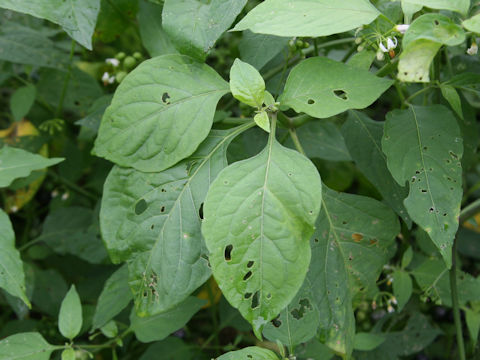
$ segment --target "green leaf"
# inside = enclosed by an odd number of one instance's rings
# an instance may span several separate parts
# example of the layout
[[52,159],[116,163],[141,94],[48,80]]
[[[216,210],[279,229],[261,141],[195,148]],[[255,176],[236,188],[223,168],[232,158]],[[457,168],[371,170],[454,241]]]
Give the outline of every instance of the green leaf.
[[58,316],[62,301],[68,290],[68,287],[65,281],[59,273],[53,269],[43,270],[35,269],[34,278],[35,284],[32,301],[38,309],[54,318]]
[[177,53],[177,51],[172,42],[163,28],[162,23],[162,7],[145,0],[141,0],[139,4],[138,21],[141,38],[144,46],[152,57],[168,54]]
[[111,320],[108,322],[100,328],[100,330],[102,333],[104,335],[109,338],[113,338],[117,336],[118,334],[118,328],[116,322],[112,320]]
[[288,306],[282,311],[278,317],[266,325],[263,333],[266,338],[272,341],[278,340],[283,344],[289,348],[293,348],[295,345],[306,342],[316,335],[320,320],[321,315],[316,305],[313,294],[313,290],[310,282],[307,278],[298,293]]
[[358,52],[351,57],[348,62],[348,65],[358,68],[362,70],[368,70],[370,69],[372,64],[375,59],[375,52],[370,50],[364,50],[359,52]]
[[154,316],[146,317],[138,317],[133,308],[130,315],[131,329],[139,341],[144,342],[160,341],[165,338],[173,332],[184,326],[190,319],[205,303],[205,301],[194,297],[189,297],[182,303],[181,303],[172,309]]
[[264,102],[265,94],[265,83],[259,72],[251,65],[236,58],[230,72],[230,89],[234,97],[238,100],[250,106],[260,108]]
[[177,55],[166,55],[145,61],[127,76],[118,88],[110,105],[104,115],[94,149],[96,154],[123,166],[149,172],[160,171],[170,167],[193,153],[201,142],[206,138],[211,127],[217,102],[228,90],[228,84],[212,69],[205,64],[201,64],[188,57]]
[[376,281],[381,272],[384,265],[390,257],[390,249],[400,229],[397,217],[387,206],[371,198],[343,193],[338,193],[324,187],[322,210],[316,224],[316,229],[311,242],[312,252],[312,262],[306,278],[311,282],[317,307],[322,315],[320,319],[320,330],[325,338],[325,344],[335,351],[347,355],[351,354],[354,345],[355,323],[352,306],[352,299],[355,294],[360,291],[370,296],[376,292]]
[[429,72],[430,66],[434,58],[441,46],[439,43],[429,40],[420,39],[412,42],[400,55],[398,67],[398,79],[407,82],[422,82],[426,83],[430,82]]
[[443,96],[447,101],[458,116],[463,120],[463,116],[461,100],[459,95],[457,91],[454,87],[449,85],[441,84],[440,87],[441,92]]
[[249,29],[253,32],[280,36],[317,37],[330,35],[345,32],[370,23],[381,13],[366,0],[350,0],[346,3],[327,0],[266,0],[252,10],[235,26],[234,31],[240,31]]
[[[318,158],[331,161],[352,161],[351,157],[347,148],[343,137],[337,126],[333,123],[328,121],[310,121],[295,130],[304,150],[309,158]],[[294,145],[290,137],[285,144],[293,149]]]
[[478,337],[480,328],[480,313],[473,311],[469,309],[465,309],[465,317],[467,326],[473,346],[475,347],[478,341]]
[[10,336],[0,341],[0,358],[7,360],[49,360],[52,352],[58,348],[46,342],[40,334],[35,332],[29,332],[27,333],[21,333]]
[[80,299],[74,285],[72,285],[70,289],[67,293],[61,305],[58,320],[58,326],[61,334],[66,338],[71,340],[76,337],[79,333],[82,327],[83,316],[82,315],[82,309]]
[[81,119],[76,121],[74,125],[78,125],[87,128],[96,134],[98,133],[99,125],[100,127],[101,120],[106,109],[110,104],[112,99],[112,95],[104,95],[97,99],[91,106],[88,110],[87,115]]
[[403,269],[404,269],[409,266],[413,258],[414,253],[411,246],[409,246],[402,256],[401,267]]
[[406,305],[412,294],[413,288],[412,281],[410,275],[406,272],[402,270],[398,270],[393,273],[393,293],[396,299],[398,304],[398,311],[402,311],[403,307]]
[[34,85],[27,85],[16,90],[12,95],[10,99],[10,107],[13,117],[15,121],[20,121],[23,117],[27,115],[31,108],[35,100],[36,94],[36,89]]
[[[135,18],[139,7],[137,1],[125,0],[116,0],[113,2],[109,0],[101,0],[100,12],[99,12],[97,24],[95,30],[95,38],[98,39],[104,43],[110,43],[120,38],[123,34],[129,30],[128,27],[136,22]],[[141,27],[142,23],[139,19],[138,26]]]
[[61,360],[75,360],[76,358],[75,350],[72,348],[67,348],[62,352],[61,356]]
[[373,350],[385,342],[386,338],[382,334],[368,333],[356,333],[355,336],[354,349],[362,351],[369,351]]
[[402,10],[406,18],[405,20],[407,24],[411,23],[414,14],[421,10],[423,6],[422,5],[414,4],[407,2],[410,0],[401,0],[401,4]]
[[107,323],[123,310],[130,302],[132,299],[132,294],[128,285],[128,269],[126,265],[124,265],[114,272],[106,282],[100,295],[98,300],[92,322],[92,331],[103,326]]
[[303,61],[290,72],[285,87],[284,93],[280,96],[279,101],[283,106],[291,107],[297,112],[304,112],[314,117],[325,118],[341,113],[349,109],[361,109],[370,105],[384,92],[391,86],[392,81],[377,77],[366,70],[362,71],[355,67],[332,60],[325,57],[314,57]]
[[465,15],[467,14],[470,6],[470,0],[402,0],[403,3],[428,7],[433,9],[450,10],[459,12]]
[[180,339],[172,336],[167,338],[161,342],[157,342],[148,347],[148,348],[140,358],[140,360],[171,360],[175,359],[188,360],[193,360],[199,354],[195,354],[198,350],[188,345]]
[[256,114],[254,118],[255,123],[261,128],[267,132],[269,133],[270,131],[270,121],[267,112],[262,110],[262,111]]
[[212,275],[207,265],[206,250],[202,240],[200,228],[201,224],[200,209],[209,186],[220,170],[227,166],[226,150],[232,139],[253,125],[249,123],[229,130],[213,130],[194,155],[174,167],[159,173],[144,173],[131,169],[115,167],[106,180],[100,218],[103,238],[113,262],[129,261],[130,285],[134,294],[136,308],[139,315],[153,314],[167,310],[182,301]]
[[250,359],[259,360],[278,360],[278,357],[270,350],[258,347],[248,347],[241,350],[235,351],[230,352],[219,357],[214,360],[252,360]]
[[0,0],[0,7],[28,14],[39,18],[43,18],[58,24],[74,39],[79,43],[92,51],[92,37],[100,7],[100,0],[84,0],[80,1],[72,0],[39,0],[35,1],[25,0]]
[[284,49],[287,45],[289,38],[261,34],[257,34],[247,30],[243,34],[238,46],[239,48],[241,60],[253,66],[258,70],[261,70],[264,66]]
[[480,14],[478,14],[462,22],[463,27],[472,32],[479,33],[480,33]]
[[346,123],[342,126],[342,131],[348,150],[359,169],[376,188],[382,196],[384,201],[402,218],[409,227],[411,227],[411,220],[403,203],[408,193],[408,189],[399,185],[393,178],[387,166],[386,157],[382,151],[381,146],[381,141],[383,134],[384,123],[371,120],[368,116],[363,113],[355,111],[350,111]]
[[465,33],[462,28],[458,25],[450,18],[442,14],[431,13],[425,14],[417,18],[409,27],[404,36],[402,44],[404,48],[408,48],[409,44],[420,39],[433,41],[448,46],[454,46],[462,44],[465,40]]
[[460,204],[462,197],[462,172],[460,160],[463,152],[463,145],[460,131],[455,118],[451,112],[443,106],[437,105],[426,107],[411,107],[407,110],[395,110],[387,114],[382,144],[382,148],[387,157],[387,165],[395,180],[401,185],[409,182],[409,194],[404,203],[410,216],[421,228],[427,232],[439,250],[449,268],[451,264],[451,249],[458,226],[458,218],[460,211]]
[[320,209],[321,191],[320,176],[312,163],[305,157],[296,152],[281,146],[274,138],[274,133],[271,133],[269,142],[263,151],[255,157],[232,164],[220,173],[209,189],[204,206],[204,218],[202,230],[210,254],[209,258],[213,273],[225,297],[253,326],[255,332],[259,337],[263,326],[289,304],[299,289],[307,271],[310,258],[310,249],[308,240],[313,232],[313,225]]
[[247,0],[213,0],[206,2],[202,0],[166,0],[163,9],[163,26],[177,48],[182,53],[188,55],[203,61],[218,39],[232,24],[247,2]]
[[0,209],[0,287],[8,292],[8,293],[21,299],[30,307],[30,303],[25,293],[26,289],[25,284],[25,276],[19,251],[15,247],[15,236],[12,225],[7,214],[4,211]]

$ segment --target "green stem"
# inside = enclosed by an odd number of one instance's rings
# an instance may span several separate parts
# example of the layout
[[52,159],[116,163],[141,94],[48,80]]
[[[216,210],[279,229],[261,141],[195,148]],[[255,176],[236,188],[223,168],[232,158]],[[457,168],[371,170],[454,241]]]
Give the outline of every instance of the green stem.
[[71,73],[73,58],[75,50],[75,42],[73,39],[71,43],[71,48],[69,58],[69,62],[67,70],[67,73],[65,77],[61,95],[59,101],[55,114],[55,117],[58,118],[62,115],[63,106],[71,75]]
[[460,360],[466,360],[464,343],[462,327],[458,297],[458,293],[456,277],[456,251],[457,241],[458,240],[454,239],[454,243],[452,249],[452,266],[450,270],[450,278],[451,296],[453,308],[454,321],[456,330],[457,346],[458,355]]
[[317,38],[315,38],[313,39],[314,49],[314,54],[315,56],[319,56],[319,51]]
[[402,89],[400,85],[396,80],[394,84],[394,85],[398,95],[401,101],[401,107],[404,108],[406,107],[405,100],[406,102],[406,99],[403,93]]
[[472,217],[477,213],[480,212],[480,199],[478,199],[473,202],[462,209],[460,213],[459,220],[460,225]]
[[296,132],[295,129],[289,129],[289,132],[293,142],[297,150],[302,154],[306,156],[306,154],[300,142]]
[[90,199],[95,202],[98,200],[98,196],[95,195],[83,189],[74,183],[60,176],[51,170],[48,170],[47,174],[55,180],[59,182],[71,190]]
[[426,87],[425,87],[411,95],[407,98],[406,97],[405,103],[410,103],[410,101],[419,95],[423,94],[424,93],[432,88],[432,86],[428,86]]

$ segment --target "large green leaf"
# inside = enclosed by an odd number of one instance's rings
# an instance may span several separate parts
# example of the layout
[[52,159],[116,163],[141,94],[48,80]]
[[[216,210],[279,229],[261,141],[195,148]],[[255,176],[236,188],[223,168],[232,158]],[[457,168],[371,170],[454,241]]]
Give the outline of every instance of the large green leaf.
[[117,315],[129,304],[132,299],[132,295],[128,283],[128,269],[126,265],[124,265],[114,272],[106,282],[100,295],[98,300],[92,322],[92,331],[103,326]]
[[63,346],[59,347],[53,346],[46,342],[44,338],[39,333],[33,332],[21,333],[10,336],[0,341],[0,359],[11,360],[49,360],[52,352],[57,349],[62,349]]
[[386,158],[381,148],[381,141],[383,134],[384,123],[371,120],[368,116],[360,112],[350,111],[348,117],[347,122],[342,126],[342,131],[346,144],[353,159],[360,170],[382,195],[384,201],[404,220],[407,225],[411,226],[411,220],[403,203],[408,193],[408,189],[399,185],[393,178],[387,166]]
[[401,185],[409,182],[409,194],[404,203],[411,219],[427,232],[440,251],[448,267],[451,267],[451,249],[458,226],[458,218],[460,211],[460,204],[462,197],[462,176],[461,159],[463,151],[463,143],[457,122],[453,114],[444,106],[437,105],[426,107],[411,107],[406,110],[395,110],[387,114],[382,143],[382,148],[387,157],[387,165],[395,180]]
[[188,57],[179,55],[165,55],[145,61],[124,79],[115,94],[111,104],[107,109],[103,118],[93,152],[123,166],[133,167],[141,171],[151,172],[163,170],[192,154],[209,133],[218,100],[229,91],[228,84],[211,68]]
[[280,37],[261,34],[257,34],[247,30],[243,33],[241,41],[239,43],[240,58],[254,67],[260,71],[263,67],[286,47],[289,39],[285,37]]
[[230,26],[246,4],[248,0],[212,0],[208,1],[198,0],[166,0],[163,9],[163,26],[177,48],[181,53],[189,55],[201,60],[203,60],[214,45],[217,40]]
[[196,358],[196,354],[198,351],[195,347],[188,344],[181,339],[171,336],[164,340],[153,344],[143,353],[139,360],[172,360],[176,359],[187,360],[192,360]]
[[92,50],[92,37],[100,7],[100,0],[84,0],[80,1],[72,0],[38,0],[34,1],[28,0],[0,0],[0,7],[32,15],[36,17],[43,18],[58,24],[74,39],[89,50]]
[[83,318],[82,311],[81,302],[78,294],[74,285],[73,284],[63,300],[61,305],[58,320],[58,326],[61,334],[65,337],[71,340],[76,337],[79,333],[82,327]]
[[260,33],[281,36],[292,36],[313,37],[326,36],[351,30],[373,21],[381,13],[366,0],[350,0],[346,2],[333,2],[329,0],[266,0],[251,11],[233,29],[239,31],[248,29],[256,33]]
[[[112,42],[121,37],[124,32],[128,31],[128,27],[135,23],[135,17],[139,7],[138,1],[126,0],[115,0],[114,2],[110,0],[101,0],[100,12],[98,18],[97,25],[95,29],[95,38],[99,39],[104,43]],[[141,22],[139,20],[139,27],[141,26]]]
[[18,148],[9,147],[5,145],[4,147],[0,149],[0,187],[6,187],[10,185],[12,181],[18,178],[26,177],[33,171],[42,169],[46,167],[54,165],[64,160],[63,158],[46,158],[40,155],[34,154]]
[[130,317],[130,328],[135,334],[138,340],[142,342],[149,342],[162,340],[172,333],[185,325],[190,319],[205,303],[205,301],[194,297],[188,297],[186,300],[168,311],[149,317],[138,317],[133,308]]
[[316,229],[311,242],[312,252],[312,261],[307,277],[313,290],[314,301],[320,312],[320,327],[326,339],[325,344],[337,352],[349,355],[353,349],[355,329],[355,321],[353,316],[352,299],[355,294],[360,291],[370,296],[376,292],[376,281],[384,265],[390,257],[390,251],[394,238],[398,233],[400,229],[398,221],[393,211],[383,204],[371,198],[343,193],[338,193],[324,187],[322,210],[316,224]]
[[461,13],[465,15],[468,11],[470,6],[470,0],[402,0],[402,2],[409,4],[422,6],[429,7],[435,9],[440,9],[456,11]]
[[4,211],[0,209],[0,287],[2,288],[12,295],[22,299],[26,304],[30,306],[30,303],[25,293],[25,278],[22,261],[21,261],[19,252],[15,249],[15,235],[10,221],[8,216]]
[[204,207],[204,219],[202,230],[210,254],[209,257],[214,275],[225,297],[253,326],[255,332],[259,337],[264,325],[278,315],[291,301],[299,289],[307,271],[310,258],[310,249],[308,240],[313,232],[313,225],[320,209],[321,191],[320,177],[314,166],[307,158],[292,150],[282,147],[275,139],[273,130],[269,142],[263,151],[255,157],[232,164],[220,173],[209,189]]
[[226,156],[226,149],[233,138],[254,124],[250,123],[232,129],[223,131],[213,130],[194,155],[174,167],[159,173],[144,173],[131,169],[115,167],[106,180],[100,218],[103,237],[113,262],[129,261],[130,282],[134,295],[136,310],[141,315],[152,314],[167,310],[182,301],[208,278],[211,273],[207,265],[206,253],[200,231],[201,220],[199,212],[209,186],[217,174],[227,165]]
[[258,347],[248,347],[241,350],[235,351],[230,352],[219,357],[214,360],[252,360],[250,359],[259,360],[278,360],[278,357],[270,350]]
[[279,99],[281,105],[293,108],[296,112],[304,112],[314,117],[321,118],[326,118],[343,112],[349,109],[360,109],[369,106],[384,92],[391,86],[393,81],[377,77],[366,70],[361,70],[355,67],[323,57],[314,57],[303,61],[290,72],[286,83],[284,92]]

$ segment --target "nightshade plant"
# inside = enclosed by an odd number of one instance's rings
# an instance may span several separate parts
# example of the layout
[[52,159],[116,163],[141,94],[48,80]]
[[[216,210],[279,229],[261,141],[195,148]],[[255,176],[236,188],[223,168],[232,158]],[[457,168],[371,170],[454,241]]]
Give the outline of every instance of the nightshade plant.
[[[0,65],[5,107],[1,117],[0,179],[5,211],[0,210],[0,281],[3,331],[0,335],[0,359],[86,359],[242,359],[463,359],[476,357],[480,322],[479,248],[480,171],[477,153],[480,68],[476,35],[480,36],[480,2],[467,0],[119,0],[1,0]],[[63,33],[49,22],[57,23],[73,40],[66,43]]]

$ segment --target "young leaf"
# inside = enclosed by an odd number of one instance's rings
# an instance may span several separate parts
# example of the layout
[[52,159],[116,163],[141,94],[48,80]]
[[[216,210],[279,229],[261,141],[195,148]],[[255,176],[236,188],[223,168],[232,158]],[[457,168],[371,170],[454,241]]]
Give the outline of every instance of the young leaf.
[[36,94],[36,89],[34,85],[27,85],[16,90],[12,95],[10,101],[10,107],[13,117],[15,121],[20,121],[23,117],[27,115],[31,108],[35,100]]
[[257,34],[247,30],[243,34],[238,46],[239,48],[241,60],[253,66],[260,71],[264,66],[284,49],[287,45],[289,38],[285,37],[280,37],[269,35]]
[[465,15],[468,11],[470,6],[470,0],[402,0],[402,2],[409,4],[423,6],[435,9],[450,10],[459,12]]
[[473,346],[475,347],[478,341],[478,337],[480,329],[480,313],[473,311],[469,309],[465,309],[465,318],[467,326]]
[[404,203],[411,219],[427,232],[438,248],[448,267],[451,266],[451,249],[458,226],[458,218],[460,211],[460,204],[462,197],[462,172],[460,160],[463,152],[463,145],[460,131],[455,118],[449,110],[443,106],[437,105],[426,107],[411,107],[407,110],[395,110],[387,114],[382,144],[382,148],[387,157],[387,165],[394,178],[400,185],[409,184],[409,194]]
[[387,79],[379,78],[367,71],[323,57],[314,57],[303,61],[290,72],[285,87],[284,93],[280,96],[279,101],[283,106],[291,107],[297,112],[304,112],[314,117],[325,118],[341,113],[349,109],[360,109],[369,106],[384,92],[391,86],[392,81]]
[[159,173],[144,173],[129,169],[114,167],[105,183],[100,219],[103,238],[113,262],[129,261],[130,285],[134,294],[135,305],[139,316],[152,315],[169,309],[182,301],[212,275],[208,267],[200,229],[201,223],[201,210],[209,185],[220,171],[227,166],[226,151],[232,139],[255,124],[249,123],[229,130],[213,130],[194,155],[174,167]]
[[28,332],[26,333],[21,333],[10,336],[0,341],[0,359],[17,360],[49,360],[52,352],[58,348],[46,342],[44,338],[39,333],[33,332]]
[[480,14],[478,14],[462,22],[463,27],[472,32],[479,33],[480,33]]
[[252,10],[235,26],[234,31],[239,31],[250,29],[253,33],[258,33],[290,37],[296,36],[301,37],[320,37],[345,32],[370,23],[381,13],[367,1],[361,0],[349,0],[348,3],[342,2],[333,2],[329,0],[266,0]]
[[179,55],[165,55],[143,62],[123,80],[115,94],[111,105],[107,108],[100,127],[94,150],[96,154],[125,167],[132,167],[138,170],[148,172],[160,171],[170,167],[193,153],[209,133],[218,100],[229,91],[227,83],[211,68],[188,57]]
[[376,281],[384,265],[391,255],[390,248],[395,237],[399,231],[399,224],[396,216],[387,206],[373,199],[361,196],[335,192],[324,187],[322,210],[316,224],[316,229],[311,241],[312,253],[312,262],[306,278],[311,282],[316,305],[323,316],[320,319],[320,330],[325,338],[325,344],[335,351],[349,356],[353,350],[355,329],[355,320],[353,315],[352,298],[359,290],[370,296],[376,292]]
[[103,326],[107,323],[123,310],[130,302],[132,299],[132,294],[128,284],[128,269],[126,265],[124,265],[114,272],[106,282],[98,300],[92,322],[92,331]]
[[175,307],[166,312],[161,313],[157,315],[148,317],[138,317],[133,308],[130,315],[131,329],[139,341],[144,342],[160,341],[165,338],[173,332],[184,326],[190,319],[205,303],[205,301],[194,297],[188,297],[186,300]]
[[264,130],[269,133],[270,131],[270,122],[269,117],[266,111],[260,111],[262,112],[256,114],[254,118],[255,123]]
[[25,293],[25,276],[21,259],[19,253],[15,247],[15,235],[10,221],[8,216],[4,211],[0,209],[0,287],[8,292],[8,293],[21,299],[30,307],[30,303]]
[[258,360],[279,360],[277,356],[270,350],[258,347],[248,347],[241,350],[235,351],[230,352],[219,357],[214,360],[253,360],[251,359]]
[[200,0],[166,0],[163,9],[162,21],[164,29],[168,33],[174,44],[181,53],[189,55],[203,62],[209,51],[214,47],[217,40],[230,26],[246,4],[248,0],[212,0],[207,2]]
[[274,138],[274,133],[271,133],[269,142],[264,150],[255,157],[232,164],[220,173],[209,189],[204,206],[204,218],[202,230],[210,254],[209,258],[213,273],[225,297],[253,326],[255,333],[260,336],[263,326],[278,315],[291,301],[301,286],[309,265],[310,251],[308,240],[313,232],[313,225],[320,209],[321,191],[320,176],[312,163],[305,157],[296,152],[281,146]]
[[259,72],[251,65],[242,61],[237,58],[234,63],[230,71],[230,89],[234,97],[238,100],[250,106],[260,108],[264,102],[265,94],[265,83]]
[[66,338],[71,340],[76,337],[79,333],[82,327],[83,316],[82,315],[82,309],[80,299],[74,285],[72,285],[70,289],[66,295],[61,305],[59,315],[58,322],[58,326],[61,334]]
[[443,96],[447,101],[458,116],[463,120],[463,116],[461,100],[459,95],[457,91],[454,87],[449,85],[441,84],[440,87],[441,92]]
[[113,338],[117,336],[118,334],[118,328],[116,322],[112,320],[111,320],[108,322],[100,328],[100,330],[102,333],[104,335],[109,338]]
[[76,359],[75,350],[72,348],[67,348],[62,352],[61,356],[61,360],[74,360]]
[[27,177],[32,171],[42,169],[49,166],[55,165],[64,160],[63,158],[46,158],[40,155],[34,154],[18,148],[9,147],[5,145],[4,147],[0,149],[0,187],[7,187],[17,178]]
[[350,111],[347,120],[342,127],[342,131],[348,150],[359,169],[376,188],[382,196],[384,201],[402,218],[409,227],[411,227],[411,220],[403,203],[408,194],[408,189],[399,185],[393,178],[387,166],[386,158],[381,148],[381,141],[383,134],[384,123],[371,120],[368,116],[363,113],[355,111]]
[[92,37],[100,7],[100,0],[84,0],[80,1],[72,0],[38,0],[34,1],[28,0],[1,0],[0,7],[28,14],[37,17],[46,19],[60,25],[69,35],[79,43],[92,51]]
[[406,305],[412,294],[413,288],[412,281],[410,275],[406,272],[402,270],[398,270],[393,273],[393,293],[396,299],[398,304],[398,311],[402,311],[403,307]]

